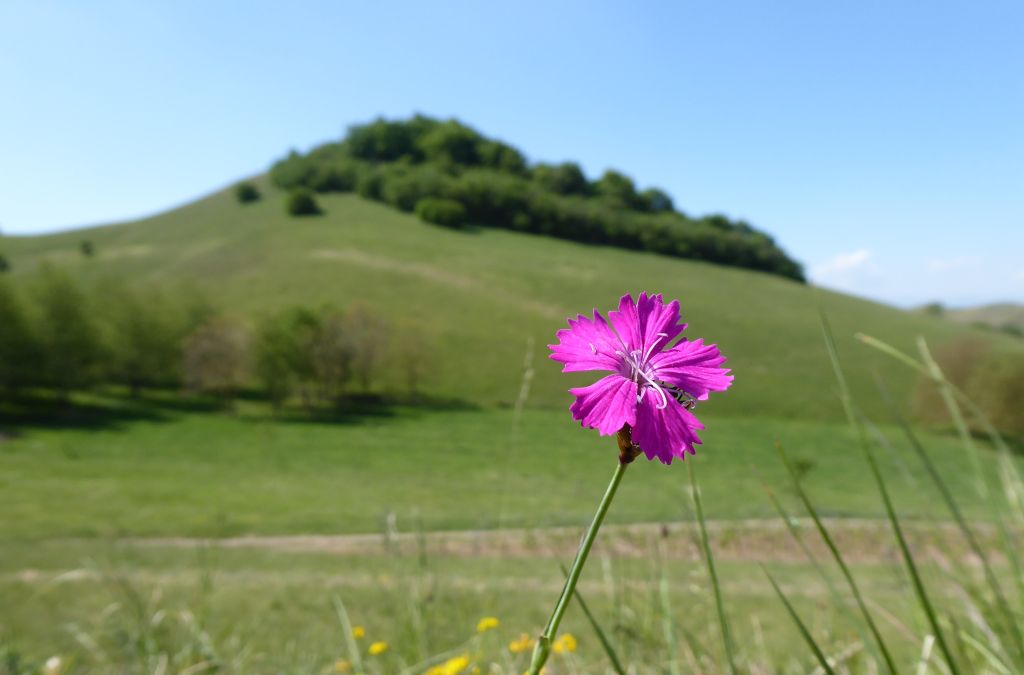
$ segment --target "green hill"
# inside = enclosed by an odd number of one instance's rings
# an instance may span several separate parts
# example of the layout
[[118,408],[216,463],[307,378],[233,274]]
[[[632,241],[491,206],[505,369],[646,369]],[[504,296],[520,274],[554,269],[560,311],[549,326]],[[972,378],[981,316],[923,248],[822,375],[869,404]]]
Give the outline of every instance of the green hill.
[[[645,290],[680,299],[690,334],[719,343],[737,376],[733,390],[707,404],[717,414],[781,416],[795,418],[834,418],[839,414],[816,309],[819,301],[831,318],[854,385],[864,404],[874,399],[873,368],[882,373],[899,396],[907,396],[913,384],[911,376],[856,343],[851,336],[860,330],[909,350],[919,334],[938,344],[969,333],[1013,347],[1017,341],[837,293],[823,291],[770,274],[491,229],[456,231],[427,224],[412,216],[353,195],[318,195],[324,216],[296,218],[285,215],[283,194],[262,177],[255,180],[264,199],[241,206],[228,189],[169,212],[140,221],[36,237],[4,237],[0,244],[15,277],[30,273],[42,261],[52,261],[87,281],[115,275],[167,285],[185,283],[197,286],[228,310],[255,319],[294,304],[347,306],[359,300],[394,319],[398,330],[414,331],[431,345],[431,373],[425,386],[431,394],[486,406],[512,403],[519,393],[524,359],[531,341],[534,376],[529,405],[549,408],[569,405],[567,388],[590,378],[562,376],[544,348],[571,313],[612,309],[621,293]],[[81,241],[90,240],[95,252],[90,258],[80,253]],[[383,386],[401,387],[398,379]]]

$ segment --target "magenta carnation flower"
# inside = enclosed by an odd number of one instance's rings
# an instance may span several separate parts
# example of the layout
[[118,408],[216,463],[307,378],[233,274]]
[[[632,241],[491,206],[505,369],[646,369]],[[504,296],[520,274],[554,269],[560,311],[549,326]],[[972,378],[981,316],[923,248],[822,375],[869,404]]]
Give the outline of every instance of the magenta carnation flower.
[[570,328],[557,331],[558,344],[550,345],[551,358],[564,364],[562,372],[607,371],[612,372],[590,386],[569,390],[576,398],[570,409],[574,418],[584,426],[597,429],[601,435],[623,434],[650,459],[656,458],[669,465],[675,457],[683,459],[686,453],[695,454],[693,445],[701,443],[696,431],[704,428],[692,412],[697,400],[706,400],[711,391],[725,391],[734,379],[722,365],[726,360],[715,345],[705,345],[702,339],[690,340],[684,338],[669,346],[687,327],[681,323],[678,300],[665,305],[660,294],[649,296],[642,292],[635,303],[629,294],[621,298],[618,310],[609,312],[610,324],[595,308],[592,320],[582,315],[568,321]]

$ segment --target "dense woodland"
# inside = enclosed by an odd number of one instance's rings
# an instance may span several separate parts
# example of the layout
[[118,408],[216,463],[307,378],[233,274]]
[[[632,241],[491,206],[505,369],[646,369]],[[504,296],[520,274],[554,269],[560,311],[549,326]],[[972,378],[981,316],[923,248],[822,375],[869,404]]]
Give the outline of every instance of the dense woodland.
[[629,176],[610,169],[595,180],[588,178],[577,163],[529,163],[523,153],[513,146],[485,136],[454,119],[442,121],[419,115],[405,121],[380,120],[352,127],[341,141],[324,144],[303,155],[294,151],[271,167],[271,177],[275,184],[294,193],[288,209],[297,216],[318,212],[311,193],[352,192],[418,215],[425,220],[448,227],[496,227],[588,243],[612,246],[765,271],[804,282],[803,266],[788,256],[769,236],[745,222],[720,215],[693,217],[679,211],[666,191],[653,187],[639,190]]

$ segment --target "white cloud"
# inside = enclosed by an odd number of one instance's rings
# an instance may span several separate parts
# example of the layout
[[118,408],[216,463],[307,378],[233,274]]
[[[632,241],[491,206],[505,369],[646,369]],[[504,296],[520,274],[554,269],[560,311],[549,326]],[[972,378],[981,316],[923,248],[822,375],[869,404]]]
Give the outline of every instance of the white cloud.
[[934,258],[928,261],[927,268],[930,272],[945,272],[968,267],[973,267],[977,265],[981,262],[980,256],[960,256],[952,258]]
[[864,267],[873,254],[869,249],[859,249],[854,251],[846,253],[842,253],[825,262],[812,267],[811,272],[811,276],[818,278],[824,278],[833,276],[837,274],[847,273]]

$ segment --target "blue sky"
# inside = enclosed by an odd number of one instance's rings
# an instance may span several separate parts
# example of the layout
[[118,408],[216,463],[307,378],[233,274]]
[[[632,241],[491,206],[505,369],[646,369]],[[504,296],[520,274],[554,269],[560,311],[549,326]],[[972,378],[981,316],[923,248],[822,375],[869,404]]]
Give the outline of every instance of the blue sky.
[[1024,2],[514,2],[159,2],[7,0],[0,5],[0,228],[5,234],[30,233],[119,220],[157,212],[264,169],[284,152],[338,137],[347,125],[382,115],[453,116],[521,147],[533,160],[578,159],[591,175],[613,165],[643,184],[662,185],[688,213],[722,212],[744,218],[773,234],[822,284],[903,306],[936,299],[953,305],[1024,298]]

